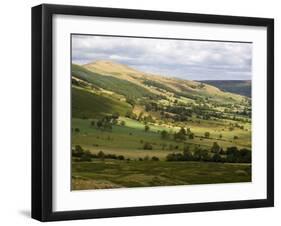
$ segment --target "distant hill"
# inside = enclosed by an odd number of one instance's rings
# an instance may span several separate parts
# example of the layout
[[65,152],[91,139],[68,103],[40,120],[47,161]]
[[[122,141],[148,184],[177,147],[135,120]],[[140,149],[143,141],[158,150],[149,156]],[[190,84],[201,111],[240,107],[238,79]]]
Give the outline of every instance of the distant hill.
[[222,90],[223,91],[234,93],[242,95],[249,97],[251,97],[251,81],[247,80],[206,80],[202,81],[199,82],[201,82],[212,85]]

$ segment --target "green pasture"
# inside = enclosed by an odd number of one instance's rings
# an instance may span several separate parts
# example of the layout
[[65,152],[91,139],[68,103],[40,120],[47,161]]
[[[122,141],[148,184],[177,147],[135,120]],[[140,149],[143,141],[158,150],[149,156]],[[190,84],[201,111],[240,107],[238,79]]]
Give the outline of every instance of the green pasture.
[[[249,139],[250,133],[246,133],[243,131],[232,131],[232,135],[230,131],[216,132],[213,128],[199,127],[191,127],[192,132],[195,133],[194,139],[188,139],[185,141],[175,141],[172,134],[180,128],[169,128],[166,126],[150,125],[150,130],[146,132],[144,129],[144,124],[135,120],[129,119],[121,116],[120,120],[125,122],[125,126],[115,125],[110,131],[108,130],[97,129],[96,127],[91,125],[92,119],[78,119],[76,118],[72,119],[72,129],[79,128],[79,132],[72,132],[72,146],[80,145],[85,149],[89,150],[93,153],[97,153],[101,151],[108,154],[112,154],[123,155],[127,158],[137,159],[141,157],[142,158],[146,156],[156,156],[161,159],[165,159],[166,155],[173,152],[181,152],[186,144],[192,149],[196,146],[202,148],[210,149],[214,142],[217,142],[221,147],[225,148],[232,146],[236,146],[240,148],[249,148],[251,144]],[[171,133],[168,139],[162,139],[160,133],[158,133],[164,129]],[[146,142],[152,144],[153,148],[152,150],[144,150],[143,147]],[[204,133],[207,131],[211,133],[210,138],[204,138]],[[235,133],[238,137],[237,141],[233,139]],[[222,134],[222,138],[219,138],[219,134]]]
[[155,161],[136,161],[104,160],[95,160],[91,162],[72,162],[72,190],[110,188],[160,186],[181,185],[204,184],[224,183],[247,182],[251,182],[251,166],[248,164],[229,164],[217,163],[195,162],[177,162]]

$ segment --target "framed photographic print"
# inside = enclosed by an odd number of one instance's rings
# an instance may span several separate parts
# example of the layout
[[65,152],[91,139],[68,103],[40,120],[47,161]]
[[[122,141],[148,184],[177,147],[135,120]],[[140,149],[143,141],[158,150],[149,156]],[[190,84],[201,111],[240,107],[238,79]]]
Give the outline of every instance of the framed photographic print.
[[274,23],[273,19],[122,9],[56,5],[43,5],[32,7],[32,217],[41,221],[47,221],[127,216],[247,208],[266,207],[274,205],[274,46]]

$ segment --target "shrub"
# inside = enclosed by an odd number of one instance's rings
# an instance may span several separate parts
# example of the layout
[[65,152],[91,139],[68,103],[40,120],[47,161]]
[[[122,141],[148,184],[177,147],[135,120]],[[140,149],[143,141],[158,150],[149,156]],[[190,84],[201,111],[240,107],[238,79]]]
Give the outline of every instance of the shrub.
[[105,155],[103,151],[99,151],[97,155],[98,158],[104,159],[105,157]]
[[169,138],[169,134],[166,130],[162,130],[161,133],[161,137],[162,139],[166,139]]
[[177,140],[182,140],[180,141],[186,140],[186,134],[187,136],[186,130],[182,127],[179,131],[174,134],[174,139]]
[[206,137],[204,138],[209,138],[210,136],[210,132],[205,132],[204,136]]
[[120,155],[116,157],[118,158],[116,159],[120,160],[124,160],[125,159],[123,155]]
[[231,147],[227,148],[226,153],[227,156],[226,159],[227,162],[240,163],[251,163],[251,150],[246,149],[242,149],[239,151],[237,147],[233,146],[235,147]]
[[186,161],[190,161],[194,160],[193,155],[193,154],[189,149],[185,149],[183,152],[183,160]]
[[72,149],[72,157],[76,157],[80,159],[76,159],[76,161],[91,161],[93,157],[93,155],[90,151],[86,150],[82,150],[84,149],[79,145],[76,145],[74,149]]
[[150,159],[153,161],[159,161],[159,158],[155,156],[154,156]]
[[194,133],[190,133],[189,135],[189,139],[194,139]]
[[252,154],[251,150],[245,149],[246,148],[240,150],[240,158],[241,162],[247,163],[251,163],[252,159],[252,157],[251,159]]
[[79,145],[76,145],[74,149],[72,149],[72,157],[81,157],[82,156],[84,152],[83,148]]
[[147,132],[148,132],[150,128],[148,125],[145,125],[144,129],[146,133]]
[[207,150],[202,150],[204,149],[197,148],[194,153],[193,156],[194,160],[199,161],[209,161],[210,159],[210,157]]
[[212,161],[215,162],[222,162],[222,156],[221,158],[220,154],[216,153],[212,156]]
[[114,154],[108,154],[104,156],[105,158],[112,159],[117,159],[118,157]]
[[214,142],[212,147],[211,148],[211,152],[215,153],[219,153],[221,148],[220,147],[217,142]]
[[143,145],[143,149],[146,150],[152,150],[153,148],[152,144],[151,144],[147,142]]

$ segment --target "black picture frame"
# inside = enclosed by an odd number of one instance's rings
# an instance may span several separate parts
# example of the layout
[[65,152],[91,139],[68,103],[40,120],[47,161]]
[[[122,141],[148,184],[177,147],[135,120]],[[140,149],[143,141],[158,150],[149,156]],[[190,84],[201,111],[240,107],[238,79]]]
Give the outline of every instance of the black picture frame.
[[[75,219],[98,218],[130,216],[140,215],[161,214],[202,211],[240,209],[246,208],[269,207],[274,206],[274,19],[230,16],[196,14],[171,12],[151,11],[111,8],[86,7],[78,6],[54,5],[44,4],[32,8],[32,218],[43,221],[71,220]],[[102,209],[65,211],[61,212],[54,212],[52,209],[52,141],[52,76],[52,17],[56,14],[89,16],[136,19],[189,22],[219,24],[257,26],[267,27],[267,199],[233,201],[185,204],[172,204],[168,205]]]

